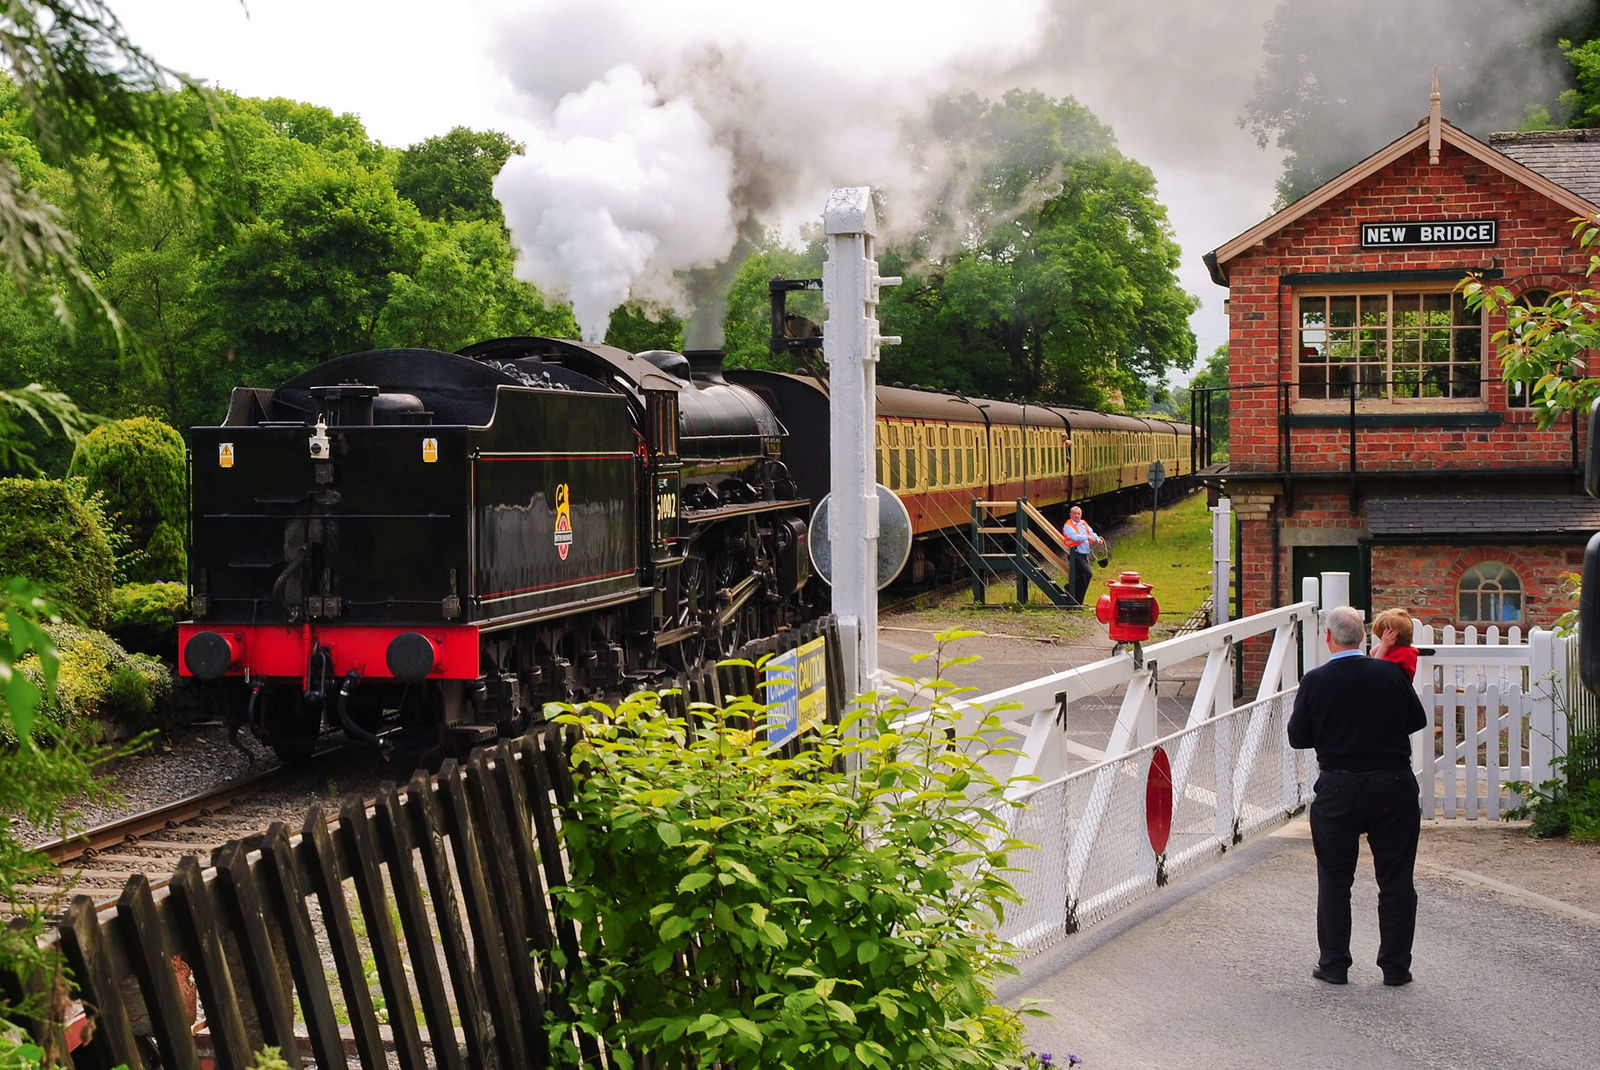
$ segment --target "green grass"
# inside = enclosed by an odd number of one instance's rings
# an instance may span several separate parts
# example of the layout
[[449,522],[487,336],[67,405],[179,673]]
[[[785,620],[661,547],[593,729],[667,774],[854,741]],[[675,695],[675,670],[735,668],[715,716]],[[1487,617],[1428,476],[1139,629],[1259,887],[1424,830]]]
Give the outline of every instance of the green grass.
[[1105,631],[1093,615],[1093,603],[1123,571],[1133,571],[1150,584],[1161,609],[1161,620],[1152,631],[1152,640],[1168,637],[1202,605],[1210,594],[1211,517],[1204,494],[1195,494],[1177,504],[1161,508],[1156,518],[1156,536],[1152,539],[1148,509],[1105,532],[1111,545],[1111,560],[1105,568],[1097,568],[1088,593],[1089,608],[1065,609],[1054,606],[1043,592],[1031,588],[1028,606],[1015,605],[1015,580],[1004,576],[988,586],[985,604],[975,604],[969,590],[936,607],[923,607],[916,614],[935,614],[949,626],[1042,637],[1053,636],[1068,640]]

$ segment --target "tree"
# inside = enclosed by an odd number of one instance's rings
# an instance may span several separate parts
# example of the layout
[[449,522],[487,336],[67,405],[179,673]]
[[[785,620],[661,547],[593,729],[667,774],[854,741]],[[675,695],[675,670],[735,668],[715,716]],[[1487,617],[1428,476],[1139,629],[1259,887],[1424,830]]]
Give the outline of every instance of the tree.
[[[30,119],[32,139],[44,161],[63,166],[92,158],[102,161],[111,195],[126,203],[142,188],[142,162],[153,158],[163,186],[205,175],[209,161],[201,121],[213,116],[211,100],[195,83],[159,64],[130,41],[110,7],[101,0],[16,0],[0,12],[0,61],[9,76],[8,88]],[[34,289],[64,289],[97,315],[114,320],[114,315],[77,256],[77,242],[58,209],[29,183],[25,165],[16,152],[0,145],[0,260],[17,285]],[[56,311],[68,316],[69,305],[62,301]],[[68,168],[75,184],[82,172]]]
[[[886,293],[879,316],[905,338],[905,346],[886,352],[879,377],[1002,397],[1014,396],[1100,407],[1145,397],[1144,381],[1160,381],[1169,369],[1189,367],[1194,358],[1194,338],[1187,321],[1198,302],[1176,283],[1179,249],[1149,170],[1119,154],[1110,130],[1079,103],[1014,90],[996,103],[969,96],[947,102],[935,119],[923,156],[958,161],[955,174],[916,240],[884,257],[886,273],[907,275],[907,284]],[[954,251],[939,256],[942,235],[958,234]]]
[[[1590,374],[1589,353],[1600,349],[1600,289],[1585,287],[1554,292],[1544,306],[1528,306],[1506,287],[1486,285],[1481,278],[1471,277],[1459,286],[1468,304],[1486,317],[1503,313],[1506,325],[1492,336],[1502,362],[1502,372],[1506,382],[1525,384],[1539,427],[1550,427],[1565,413],[1587,411],[1600,395],[1600,378]],[[1600,275],[1600,220],[1578,220],[1573,233],[1581,248],[1591,250],[1588,277]]]
[[287,176],[260,218],[242,226],[236,238],[211,264],[215,334],[242,357],[245,372],[259,372],[265,381],[277,381],[313,363],[345,353],[371,348],[380,315],[391,293],[394,275],[412,275],[420,265],[423,243],[421,221],[413,205],[399,197],[386,177],[334,160],[317,159]]
[[1229,350],[1226,342],[1218,346],[1201,371],[1194,376],[1188,387],[1176,389],[1173,393],[1171,416],[1177,421],[1188,422],[1193,414],[1198,419],[1204,419],[1205,409],[1191,413],[1191,397],[1204,391],[1208,400],[1201,403],[1209,408],[1212,456],[1214,461],[1226,460],[1228,455],[1230,414],[1229,373]]
[[395,185],[400,194],[413,202],[425,218],[444,221],[483,220],[504,225],[503,211],[493,192],[493,181],[511,156],[523,154],[525,145],[498,131],[477,131],[459,125],[443,135],[429,138],[402,151],[395,169]]
[[380,314],[374,340],[379,347],[422,347],[453,351],[482,339],[518,335],[575,337],[578,329],[567,306],[549,306],[540,292],[512,275],[514,256],[503,227],[485,221],[472,220],[446,224],[423,224],[424,252],[414,275],[391,274],[389,297]]
[[1399,5],[1388,0],[1353,0],[1335,5],[1319,0],[1282,0],[1266,27],[1263,65],[1241,122],[1263,147],[1273,144],[1284,152],[1284,170],[1278,184],[1280,207],[1298,199],[1389,142],[1426,109],[1432,68],[1419,55],[1418,42],[1428,42],[1439,64],[1445,118],[1473,134],[1518,128],[1530,105],[1554,106],[1554,92],[1545,100],[1529,100],[1536,87],[1571,85],[1556,42],[1563,37],[1588,38],[1596,28],[1592,6],[1552,6],[1541,0],[1417,0]]

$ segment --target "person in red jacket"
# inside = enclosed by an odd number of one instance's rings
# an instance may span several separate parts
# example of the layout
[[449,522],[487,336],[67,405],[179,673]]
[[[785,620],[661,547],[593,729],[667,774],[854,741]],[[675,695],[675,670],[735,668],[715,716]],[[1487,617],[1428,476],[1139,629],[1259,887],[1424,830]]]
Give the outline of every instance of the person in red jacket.
[[1372,631],[1374,641],[1370,651],[1371,655],[1399,665],[1406,673],[1408,678],[1414,678],[1418,662],[1418,652],[1413,645],[1414,623],[1408,611],[1398,608],[1383,611],[1373,620]]

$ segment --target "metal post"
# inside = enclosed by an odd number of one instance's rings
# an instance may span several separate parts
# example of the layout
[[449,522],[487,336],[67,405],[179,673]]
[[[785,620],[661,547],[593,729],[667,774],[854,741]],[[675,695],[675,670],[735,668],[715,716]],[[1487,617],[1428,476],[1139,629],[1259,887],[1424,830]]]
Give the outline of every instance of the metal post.
[[854,672],[847,671],[846,688],[854,696],[877,687],[877,582],[878,504],[874,468],[875,387],[879,345],[898,343],[899,339],[879,337],[876,312],[880,287],[901,281],[878,277],[874,245],[875,215],[868,187],[833,189],[823,213],[829,251],[823,274],[823,296],[827,311],[823,347],[830,378],[831,488],[830,533],[833,567],[832,589],[834,610],[841,622],[841,634],[855,633]]
[[1231,498],[1222,497],[1211,511],[1213,515],[1212,532],[1212,584],[1213,624],[1224,624],[1230,619],[1229,606],[1230,577],[1232,556],[1231,549],[1232,525]]

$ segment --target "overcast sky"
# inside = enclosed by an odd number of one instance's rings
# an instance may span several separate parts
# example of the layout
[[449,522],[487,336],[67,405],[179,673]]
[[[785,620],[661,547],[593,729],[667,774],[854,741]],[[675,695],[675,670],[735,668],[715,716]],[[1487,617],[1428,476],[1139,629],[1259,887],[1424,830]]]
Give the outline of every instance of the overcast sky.
[[[919,0],[824,0],[803,5],[767,5],[758,0],[454,0],[448,3],[387,0],[209,0],[111,0],[132,38],[168,66],[244,95],[289,97],[360,116],[373,138],[398,148],[462,125],[502,130],[532,144],[551,144],[549,110],[564,94],[581,91],[610,62],[627,59],[646,73],[681,61],[693,42],[711,36],[719,49],[748,53],[770,80],[759,88],[781,107],[787,92],[815,114],[835,105],[842,114],[895,93],[967,88],[993,93],[1015,85],[1076,96],[1113,127],[1124,152],[1152,167],[1182,247],[1181,282],[1204,302],[1192,320],[1202,360],[1227,337],[1220,289],[1210,281],[1200,257],[1269,214],[1279,161],[1236,125],[1259,65],[1261,27],[1273,0],[1197,4],[1184,0],[1146,0],[1131,23],[1128,5],[1085,0]],[[834,161],[832,174],[803,175],[791,198],[820,212],[830,186],[874,182],[874,167],[850,175]],[[831,121],[820,116],[808,126],[791,111],[784,119],[801,145],[830,139]],[[871,146],[857,115],[849,135],[840,142]],[[827,89],[843,83],[861,96],[828,98]],[[694,82],[680,69],[679,84]]]

